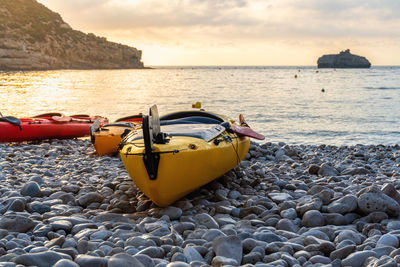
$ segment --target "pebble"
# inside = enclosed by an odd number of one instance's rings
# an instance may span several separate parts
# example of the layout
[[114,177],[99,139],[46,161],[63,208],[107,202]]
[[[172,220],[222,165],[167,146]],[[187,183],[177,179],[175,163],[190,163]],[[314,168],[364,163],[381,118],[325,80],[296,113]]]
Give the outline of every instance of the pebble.
[[103,257],[87,255],[80,255],[76,257],[75,262],[81,267],[90,267],[94,266],[103,267],[107,267],[108,263],[108,259]]
[[42,193],[40,187],[40,186],[37,182],[33,181],[26,183],[21,189],[21,195],[24,196],[36,197],[40,197]]
[[223,236],[216,238],[213,242],[213,248],[216,255],[216,256],[220,256],[224,258],[234,259],[237,263],[241,263],[243,255],[242,243],[240,239],[236,236]]
[[48,266],[52,266],[58,262],[58,261],[63,259],[72,260],[72,258],[68,255],[60,253],[49,251],[45,251],[43,252],[33,253],[29,253],[17,256],[14,260],[15,263],[24,265],[28,266],[32,266],[31,265],[44,267]]
[[139,260],[134,257],[131,256],[131,255],[124,253],[120,253],[116,254],[111,257],[110,258],[108,262],[108,267],[145,267]]
[[28,231],[34,227],[36,223],[31,219],[27,217],[20,215],[8,214],[0,218],[0,229],[4,229],[9,231],[12,232],[19,232],[24,233]]
[[384,246],[388,246],[396,248],[400,247],[399,246],[399,240],[397,236],[393,235],[388,233],[381,236],[378,240],[376,244],[376,247]]
[[66,259],[63,259],[58,261],[57,260],[56,264],[52,265],[55,267],[79,267],[79,265],[73,261],[71,260]]
[[0,266],[15,266],[20,263],[41,266],[196,266],[328,266],[396,266],[400,261],[399,235],[400,227],[398,220],[400,213],[400,146],[367,145],[345,146],[315,145],[261,144],[251,143],[250,152],[238,167],[168,207],[160,208],[153,204],[138,190],[126,172],[119,157],[97,157],[89,140],[58,140],[34,144],[1,144],[0,175]]
[[92,192],[85,194],[82,196],[77,200],[80,206],[86,207],[88,206],[94,202],[102,202],[102,201],[104,198],[99,193],[95,192]]
[[205,213],[201,213],[194,216],[194,220],[201,225],[203,225],[210,229],[218,229],[219,227],[218,223],[216,222],[214,218],[212,218],[209,214]]
[[173,206],[169,206],[161,210],[159,214],[162,216],[165,215],[169,217],[171,221],[172,220],[176,220],[180,218],[182,214],[182,209]]

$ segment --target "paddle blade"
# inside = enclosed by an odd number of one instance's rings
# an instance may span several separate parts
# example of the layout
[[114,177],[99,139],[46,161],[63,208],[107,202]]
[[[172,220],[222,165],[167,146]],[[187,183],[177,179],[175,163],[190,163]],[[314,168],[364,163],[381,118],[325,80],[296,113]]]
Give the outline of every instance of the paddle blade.
[[247,126],[248,126],[248,125],[244,118],[243,114],[239,114],[239,121],[240,125]]
[[51,117],[54,121],[62,123],[66,122],[70,122],[72,119],[71,117],[65,116],[53,116]]
[[247,136],[258,140],[264,140],[265,138],[265,136],[261,134],[256,132],[252,129],[250,127],[244,126],[240,126],[235,124],[231,124],[230,129],[234,132],[238,134],[243,136]]

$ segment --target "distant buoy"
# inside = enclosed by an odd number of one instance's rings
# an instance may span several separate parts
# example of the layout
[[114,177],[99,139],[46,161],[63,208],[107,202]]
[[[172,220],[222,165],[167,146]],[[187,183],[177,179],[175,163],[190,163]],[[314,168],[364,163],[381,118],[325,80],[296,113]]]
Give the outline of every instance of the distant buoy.
[[323,88],[322,87],[321,92],[325,92],[325,89]]
[[296,75],[298,74],[294,75],[294,77],[296,80],[298,76]]
[[318,69],[316,72],[317,73],[319,73]]
[[201,102],[197,102],[194,104],[192,104],[192,108],[195,108],[200,109],[201,107]]

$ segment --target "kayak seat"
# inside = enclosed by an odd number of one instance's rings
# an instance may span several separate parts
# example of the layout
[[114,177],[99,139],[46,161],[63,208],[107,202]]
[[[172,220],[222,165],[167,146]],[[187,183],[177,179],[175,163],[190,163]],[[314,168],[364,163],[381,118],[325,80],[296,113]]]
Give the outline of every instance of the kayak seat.
[[[166,134],[168,136],[182,136],[196,138],[204,140],[207,142],[211,140],[219,135],[227,129],[219,123],[212,124],[194,123],[190,123],[190,127],[187,122],[182,124],[173,124],[161,125],[161,132]],[[144,139],[142,134],[138,134],[134,140]]]
[[21,120],[15,117],[9,116],[5,116],[7,117],[0,117],[0,121],[8,122],[9,123],[16,126],[21,127]]

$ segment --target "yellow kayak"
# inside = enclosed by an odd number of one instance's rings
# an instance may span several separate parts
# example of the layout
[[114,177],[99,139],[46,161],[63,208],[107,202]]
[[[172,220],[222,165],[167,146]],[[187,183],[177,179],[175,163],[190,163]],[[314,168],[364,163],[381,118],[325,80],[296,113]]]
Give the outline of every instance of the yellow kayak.
[[91,140],[94,146],[97,155],[101,156],[106,155],[114,154],[118,151],[118,147],[123,137],[133,130],[140,130],[142,123],[142,114],[121,118],[117,120],[111,124],[107,124],[101,127],[99,125],[93,124],[90,129]]
[[228,127],[235,122],[223,116],[201,110],[184,111],[168,114],[159,118],[157,109],[154,105],[150,110],[150,116],[143,116],[142,131],[131,132],[122,140],[120,154],[125,167],[138,188],[158,206],[167,206],[203,185],[219,177],[233,168],[244,158],[248,151],[250,142],[249,137],[237,134]]

